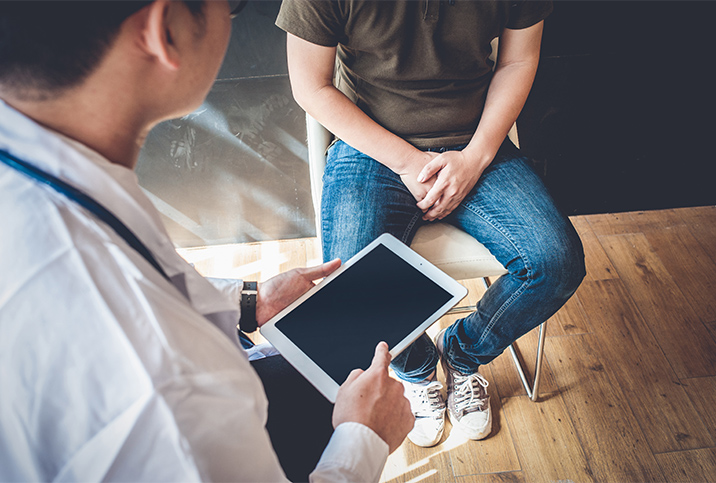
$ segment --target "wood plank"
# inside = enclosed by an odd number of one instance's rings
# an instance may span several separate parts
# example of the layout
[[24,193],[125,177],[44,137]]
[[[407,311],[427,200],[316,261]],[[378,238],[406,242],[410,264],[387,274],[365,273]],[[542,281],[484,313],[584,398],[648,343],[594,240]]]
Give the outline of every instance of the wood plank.
[[640,228],[630,211],[624,213],[602,214],[588,215],[585,217],[596,236],[601,236],[625,234],[639,232]]
[[640,232],[646,226],[657,225],[661,227],[672,227],[686,224],[684,218],[684,213],[688,209],[665,209],[661,210],[653,210],[632,212],[632,221],[640,227]]
[[656,455],[666,477],[669,482],[675,483],[711,482],[716,481],[716,449],[712,448],[661,454]]
[[402,483],[414,481],[429,483],[449,482],[455,481],[452,471],[449,453],[440,445],[430,448],[419,448],[407,440],[393,453],[389,457],[384,468],[380,481],[387,483]]
[[596,481],[587,462],[585,455],[561,396],[557,396],[536,404],[525,397],[512,397],[504,400],[504,408],[508,425],[512,434],[522,466],[525,480],[532,482],[569,481],[587,482]]
[[[592,333],[598,342],[601,360],[605,361],[605,369],[613,373],[622,390],[627,396],[631,407],[653,452],[664,452],[689,449],[714,445],[714,441],[701,421],[697,412],[670,366],[659,345],[638,311],[621,281],[617,280],[584,282],[582,300],[592,326]],[[555,361],[548,350],[546,356],[552,366]],[[556,377],[563,375],[552,367]]]
[[698,413],[714,440],[716,440],[716,413],[714,410],[716,407],[716,377],[709,377],[705,378],[695,378],[682,380],[681,382],[694,405]]
[[707,227],[714,233],[716,233],[716,227],[715,223],[716,219],[716,206],[711,205],[705,206],[685,208],[680,210],[680,214],[686,223],[692,226],[702,226]]
[[714,220],[716,217],[716,205],[704,205],[702,206],[697,206],[693,207],[683,208],[680,210],[687,216],[702,217],[708,220]]
[[716,321],[714,322],[710,322],[705,324],[707,328],[711,334],[713,339],[716,340]]
[[655,217],[643,226],[643,231],[650,245],[686,298],[691,307],[703,322],[716,321],[716,264],[709,254],[694,236],[689,226],[683,224],[668,226]]
[[574,426],[596,481],[663,481],[663,477],[629,405],[629,398],[621,390],[613,374],[605,369],[611,362],[608,358],[601,356],[596,345],[597,337],[590,335],[552,338],[548,341],[549,355],[559,386],[563,389],[562,396],[569,414],[573,416]]
[[589,333],[589,324],[581,302],[579,299],[579,294],[577,291],[566,303],[559,311],[548,320],[547,325],[547,336],[552,336],[575,335]]
[[703,247],[710,255],[712,260],[716,262],[716,207],[711,206],[694,208],[684,212],[684,217],[691,230],[695,237]]
[[504,472],[502,473],[481,474],[475,475],[471,475],[459,477],[456,478],[456,482],[461,483],[526,483],[526,482],[523,472]]
[[[450,452],[453,474],[457,477],[479,473],[491,473],[519,471],[521,469],[510,431],[507,426],[499,392],[496,389],[489,365],[480,369],[481,374],[489,381],[488,391],[491,397],[491,409],[493,417],[493,426],[491,434],[485,439],[480,441],[471,441],[460,435],[449,426],[446,430],[450,434],[442,445]],[[440,373],[440,378],[445,384],[444,375]]]
[[648,242],[644,234],[600,237],[600,240],[618,272],[620,277],[660,345],[677,375],[682,378],[716,375],[716,343],[710,336],[706,328],[690,306],[688,301],[676,286],[674,281]]
[[593,230],[589,222],[587,217],[572,217],[571,220],[581,239],[583,246],[585,255],[586,275],[585,280],[599,280],[616,278],[617,274]]
[[[502,397],[526,396],[526,392],[520,378],[509,349],[505,351],[488,365],[493,375],[496,387]],[[520,338],[516,343],[518,353],[527,372],[528,380],[531,384],[533,380],[538,344],[538,327]],[[543,359],[541,380],[539,390],[539,401],[549,398],[555,394],[558,390],[547,359]]]

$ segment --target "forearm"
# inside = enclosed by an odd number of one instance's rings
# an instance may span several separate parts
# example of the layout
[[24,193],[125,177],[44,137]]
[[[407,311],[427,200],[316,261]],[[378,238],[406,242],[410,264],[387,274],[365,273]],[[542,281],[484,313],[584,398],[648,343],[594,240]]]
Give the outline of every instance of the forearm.
[[466,154],[479,158],[483,164],[483,168],[491,162],[523,108],[531,88],[536,70],[536,66],[529,63],[509,65],[497,70],[494,75],[489,89],[484,109],[476,131],[465,150]]
[[333,85],[327,85],[312,93],[295,94],[297,101],[302,108],[336,136],[351,146],[388,167],[393,171],[400,174],[404,172],[414,157],[418,155],[419,151],[401,138],[388,131],[374,121]]
[[382,127],[363,112],[347,97],[333,85],[333,77],[336,48],[316,45],[288,33],[287,47],[289,75],[294,98],[302,108],[335,135],[356,149],[372,157],[397,173],[402,174],[421,153],[407,142]]
[[483,169],[491,162],[523,108],[532,86],[538,66],[543,24],[543,22],[521,30],[506,30],[501,37],[497,65],[488,91],[485,105],[477,129],[465,151],[468,156],[477,158],[482,164]]

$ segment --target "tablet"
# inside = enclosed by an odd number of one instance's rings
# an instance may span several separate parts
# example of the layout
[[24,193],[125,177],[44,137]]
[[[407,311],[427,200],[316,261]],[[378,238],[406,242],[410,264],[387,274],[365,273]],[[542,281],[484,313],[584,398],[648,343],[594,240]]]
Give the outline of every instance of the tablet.
[[334,403],[338,389],[353,369],[366,369],[370,366],[377,344],[383,340],[389,345],[391,356],[395,357],[413,342],[439,318],[465,296],[468,290],[390,234],[383,234],[346,262],[338,269],[261,327],[261,333],[290,363],[330,401]]

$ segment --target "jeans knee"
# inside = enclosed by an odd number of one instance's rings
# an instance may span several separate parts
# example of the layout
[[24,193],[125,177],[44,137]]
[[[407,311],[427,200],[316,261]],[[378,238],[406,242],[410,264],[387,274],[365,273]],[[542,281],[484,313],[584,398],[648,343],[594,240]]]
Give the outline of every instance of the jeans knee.
[[586,269],[584,259],[584,255],[581,253],[574,253],[568,264],[565,264],[561,271],[561,276],[562,280],[559,285],[560,291],[565,300],[571,297],[576,291],[582,282],[586,275]]
[[557,245],[553,245],[550,250],[541,251],[538,263],[533,263],[530,277],[533,281],[549,286],[554,297],[565,301],[574,294],[586,275],[584,256],[581,241],[577,238],[576,242]]

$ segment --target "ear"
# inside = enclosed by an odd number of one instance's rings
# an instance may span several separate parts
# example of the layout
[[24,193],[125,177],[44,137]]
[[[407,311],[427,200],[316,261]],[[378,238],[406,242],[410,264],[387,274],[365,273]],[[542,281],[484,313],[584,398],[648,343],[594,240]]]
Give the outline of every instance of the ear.
[[148,6],[143,27],[143,36],[144,46],[148,54],[157,59],[160,64],[171,70],[177,70],[180,64],[179,53],[175,43],[173,33],[176,27],[174,20],[175,16],[173,1],[169,0],[156,0]]

